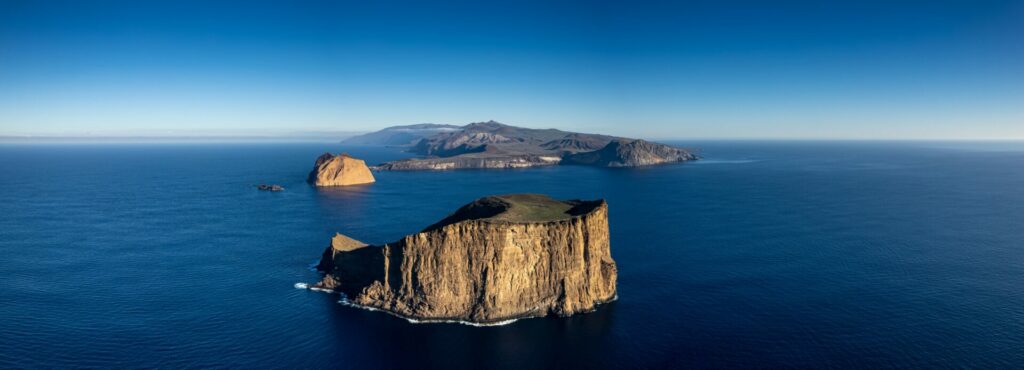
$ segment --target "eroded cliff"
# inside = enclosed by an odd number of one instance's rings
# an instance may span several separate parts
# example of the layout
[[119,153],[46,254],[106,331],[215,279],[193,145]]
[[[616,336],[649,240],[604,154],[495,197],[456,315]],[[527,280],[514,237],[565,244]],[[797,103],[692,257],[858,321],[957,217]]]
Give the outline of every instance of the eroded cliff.
[[372,246],[338,234],[324,253],[319,268],[326,276],[317,286],[345,294],[351,303],[383,310],[403,317],[421,320],[454,320],[478,323],[492,323],[516,318],[549,315],[568,315],[592,310],[598,305],[616,298],[617,267],[610,254],[607,209],[605,201],[557,201],[542,195],[524,195],[520,194],[481,198],[463,207],[448,217],[420,232],[381,246]]
[[345,153],[338,155],[334,155],[330,153],[326,153],[317,158],[313,169],[308,176],[308,181],[317,186],[343,186],[373,183],[375,180],[371,172],[363,160],[352,157]]

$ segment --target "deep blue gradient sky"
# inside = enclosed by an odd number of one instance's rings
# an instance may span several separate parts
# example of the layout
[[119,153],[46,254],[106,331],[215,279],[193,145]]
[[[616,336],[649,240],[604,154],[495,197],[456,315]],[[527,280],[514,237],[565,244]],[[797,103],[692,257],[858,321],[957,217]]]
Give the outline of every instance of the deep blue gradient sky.
[[437,3],[383,1],[244,3],[125,1],[14,1],[0,2],[0,135],[84,135],[174,133],[277,133],[295,131],[366,131],[390,125],[424,122],[461,123],[492,119],[512,124],[658,138],[1024,138],[1024,1],[676,2],[588,2],[532,1]]

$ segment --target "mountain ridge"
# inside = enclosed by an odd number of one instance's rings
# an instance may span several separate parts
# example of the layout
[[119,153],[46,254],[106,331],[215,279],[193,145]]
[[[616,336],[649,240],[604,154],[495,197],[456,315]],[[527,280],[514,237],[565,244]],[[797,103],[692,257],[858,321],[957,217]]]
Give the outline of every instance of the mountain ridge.
[[[537,129],[512,126],[492,121],[476,122],[461,126],[428,127],[414,130],[422,136],[412,144],[402,145],[421,157],[388,162],[375,166],[375,170],[439,170],[485,168],[521,168],[564,164],[612,167],[632,167],[681,162],[699,159],[696,155],[684,149],[644,140],[605,135],[572,132],[555,129]],[[376,135],[381,138],[390,135],[385,133],[403,129],[410,126],[396,126],[362,136]],[[355,136],[357,142],[363,139]]]
[[400,125],[392,126],[376,131],[350,137],[341,141],[342,144],[351,145],[380,146],[402,146],[413,145],[421,139],[448,130],[454,130],[461,129],[461,126],[444,124],[426,123],[418,123],[420,124]]

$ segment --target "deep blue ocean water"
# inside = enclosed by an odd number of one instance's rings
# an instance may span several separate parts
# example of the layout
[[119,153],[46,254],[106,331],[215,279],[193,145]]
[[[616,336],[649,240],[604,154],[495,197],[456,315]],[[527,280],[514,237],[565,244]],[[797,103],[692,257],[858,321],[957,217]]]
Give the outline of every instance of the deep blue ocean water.
[[[608,169],[570,166],[527,170],[377,173],[377,184],[341,189],[315,189],[302,182],[318,153],[345,150],[372,163],[407,156],[392,148],[344,148],[336,144],[0,144],[0,367],[416,367],[540,368],[563,367],[931,367],[1018,368],[1024,365],[1024,143],[857,142],[708,142],[679,143],[702,149],[703,162],[638,169]],[[330,295],[293,288],[293,283],[317,281],[319,274],[309,269],[336,231],[376,244],[419,230],[479,196],[516,192],[544,193],[559,198],[605,198],[609,201],[612,253],[619,266],[619,300],[589,314],[521,320],[508,326],[480,328],[455,324],[413,324],[385,314],[342,306]],[[257,183],[278,183],[287,188],[280,194],[256,191]]]

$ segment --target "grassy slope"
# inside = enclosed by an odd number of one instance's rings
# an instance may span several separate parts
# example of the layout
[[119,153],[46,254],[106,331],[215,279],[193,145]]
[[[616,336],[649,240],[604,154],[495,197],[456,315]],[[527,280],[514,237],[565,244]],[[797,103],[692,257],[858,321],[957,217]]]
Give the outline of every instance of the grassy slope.
[[572,217],[567,213],[573,206],[570,204],[555,200],[543,195],[527,194],[517,194],[496,197],[511,204],[510,208],[504,212],[490,218],[490,219],[517,222],[538,222],[565,219]]

